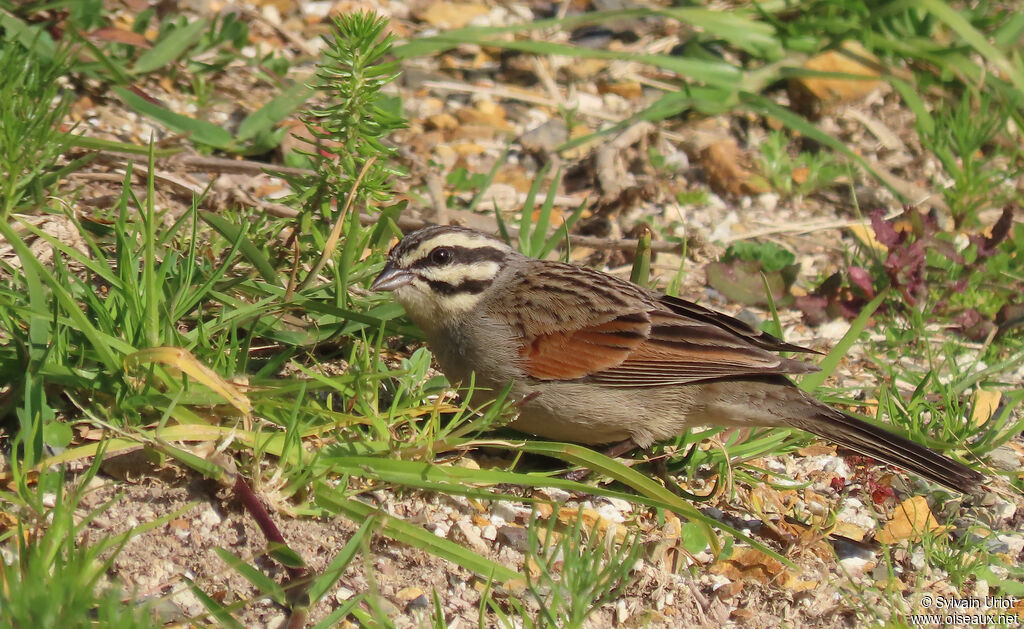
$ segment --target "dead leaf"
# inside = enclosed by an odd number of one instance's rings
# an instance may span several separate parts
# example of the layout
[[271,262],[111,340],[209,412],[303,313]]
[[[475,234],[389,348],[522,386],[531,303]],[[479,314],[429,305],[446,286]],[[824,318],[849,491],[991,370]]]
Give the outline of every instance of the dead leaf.
[[831,456],[836,456],[836,446],[825,444],[814,444],[800,449],[796,451],[800,456],[808,457],[806,456],[820,456],[824,455]]
[[709,186],[718,194],[732,197],[765,193],[768,187],[755,169],[752,157],[741,149],[734,139],[729,138],[711,143],[700,152],[698,158],[705,172]]
[[882,253],[886,253],[888,249],[885,245],[878,241],[873,230],[867,224],[851,225],[847,228],[861,244]]
[[989,420],[998,408],[1001,398],[1001,393],[997,391],[988,391],[980,389],[974,393],[972,400],[972,423],[976,426],[981,426]]
[[795,109],[806,114],[814,114],[834,103],[847,102],[861,99],[882,84],[879,78],[882,68],[877,58],[858,43],[850,41],[844,43],[839,49],[827,51],[808,60],[803,67],[808,70],[818,72],[839,73],[853,76],[845,77],[805,76],[790,80],[789,87],[791,101]]
[[939,524],[932,513],[924,496],[915,496],[906,500],[896,508],[892,517],[875,537],[876,541],[887,544],[892,544],[903,540],[920,541],[926,532],[940,533],[951,528]]
[[733,580],[751,580],[763,584],[768,584],[774,582],[784,570],[783,564],[776,559],[754,548],[736,548],[729,559],[716,562],[709,570],[714,574],[719,574]]
[[507,119],[506,110],[502,106],[489,101],[481,101],[474,107],[465,107],[458,110],[455,115],[462,125],[475,125],[492,127],[501,131],[512,131],[513,127]]
[[806,182],[810,174],[810,168],[806,166],[802,166],[793,169],[791,175],[793,182],[799,186]]
[[150,42],[141,34],[129,30],[113,27],[106,27],[89,32],[86,36],[87,38],[104,42],[112,42],[135,46],[147,49],[152,48]]
[[472,3],[446,2],[433,2],[425,10],[413,14],[416,18],[434,27],[455,29],[465,27],[475,18],[489,13],[489,9],[485,5]]
[[421,596],[423,596],[425,592],[420,588],[413,586],[410,587],[402,588],[395,593],[395,598],[400,601],[407,602],[411,601]]
[[643,93],[641,84],[635,81],[613,82],[607,82],[599,81],[597,85],[598,94],[604,94],[611,93],[630,100],[636,100],[641,98]]
[[617,543],[622,543],[626,535],[626,528],[604,518],[594,509],[566,507],[561,507],[558,513],[558,521],[567,526],[573,526],[578,516],[582,520],[581,527],[586,534],[596,530],[601,537],[606,537],[610,528],[613,533]]
[[863,541],[867,533],[864,529],[852,523],[844,521],[837,521],[834,526],[831,534],[842,536],[858,542]]
[[457,128],[459,124],[458,120],[452,115],[446,112],[442,112],[428,117],[425,123],[424,128],[429,131],[434,130],[450,131]]

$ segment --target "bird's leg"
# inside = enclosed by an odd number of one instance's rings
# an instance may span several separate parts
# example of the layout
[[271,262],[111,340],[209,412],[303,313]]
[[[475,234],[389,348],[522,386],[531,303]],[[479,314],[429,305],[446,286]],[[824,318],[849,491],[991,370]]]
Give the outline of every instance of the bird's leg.
[[[616,458],[637,448],[637,444],[630,438],[621,442],[614,444],[601,453],[610,458]],[[579,468],[564,474],[566,479],[576,482],[580,482],[586,479],[593,471],[586,468]],[[626,464],[631,466],[631,463]]]

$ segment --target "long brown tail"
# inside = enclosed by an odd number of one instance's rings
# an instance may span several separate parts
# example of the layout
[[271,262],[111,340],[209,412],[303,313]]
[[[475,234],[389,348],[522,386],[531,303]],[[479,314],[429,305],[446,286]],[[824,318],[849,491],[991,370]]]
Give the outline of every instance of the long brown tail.
[[819,413],[813,417],[795,418],[791,420],[793,426],[819,435],[830,441],[857,451],[869,456],[910,471],[922,477],[950,488],[968,494],[976,493],[980,490],[985,477],[964,465],[917,443],[819,403],[817,403]]

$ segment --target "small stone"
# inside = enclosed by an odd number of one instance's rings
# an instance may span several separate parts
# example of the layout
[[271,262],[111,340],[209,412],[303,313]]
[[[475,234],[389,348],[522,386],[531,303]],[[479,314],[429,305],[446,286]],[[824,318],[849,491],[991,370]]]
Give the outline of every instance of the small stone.
[[559,146],[565,143],[568,139],[568,129],[563,119],[553,118],[538,126],[528,131],[519,138],[520,143],[527,152],[543,154],[552,153]]
[[223,519],[219,513],[211,506],[207,505],[200,515],[200,521],[204,524],[211,528],[219,525],[222,523]]
[[422,594],[408,602],[406,606],[406,612],[409,613],[416,610],[427,609],[431,606],[430,599],[424,594]]
[[499,517],[506,523],[511,523],[515,522],[520,514],[528,517],[530,510],[522,505],[506,501],[496,501],[491,505],[492,521],[498,527],[497,521]]
[[449,531],[448,538],[458,543],[465,545],[471,550],[480,554],[485,554],[488,550],[488,546],[481,537],[476,527],[470,522],[464,520],[455,523]]
[[571,496],[569,492],[560,488],[546,487],[539,490],[548,497],[552,501],[558,503],[564,503],[568,501]]
[[839,561],[844,571],[853,578],[858,578],[864,576],[868,570],[874,569],[876,563],[861,557],[848,557]]
[[339,603],[341,603],[350,599],[355,595],[355,591],[343,586],[339,586],[334,595],[335,600]]
[[514,550],[521,552],[525,552],[527,548],[527,531],[524,527],[510,526],[503,526],[497,529],[495,541]]
[[986,542],[986,546],[990,552],[1012,556],[1017,556],[1024,548],[1024,538],[1018,535],[1000,534],[993,537],[989,537]]
[[1003,444],[988,453],[987,458],[990,463],[995,469],[1011,471],[1019,470],[1021,466],[1021,457],[1008,444]]
[[485,539],[492,541],[495,541],[497,536],[497,530],[496,526],[489,524],[482,528],[481,536]]

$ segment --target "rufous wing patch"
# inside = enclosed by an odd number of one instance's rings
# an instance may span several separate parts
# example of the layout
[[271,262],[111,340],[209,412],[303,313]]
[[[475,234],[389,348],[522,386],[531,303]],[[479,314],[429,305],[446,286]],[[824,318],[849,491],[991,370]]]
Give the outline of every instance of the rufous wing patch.
[[538,335],[526,341],[520,351],[526,372],[532,377],[543,380],[570,380],[580,378],[609,369],[625,361],[635,349],[643,343],[650,329],[650,323],[644,318],[633,313],[615,319],[564,332],[554,332]]

